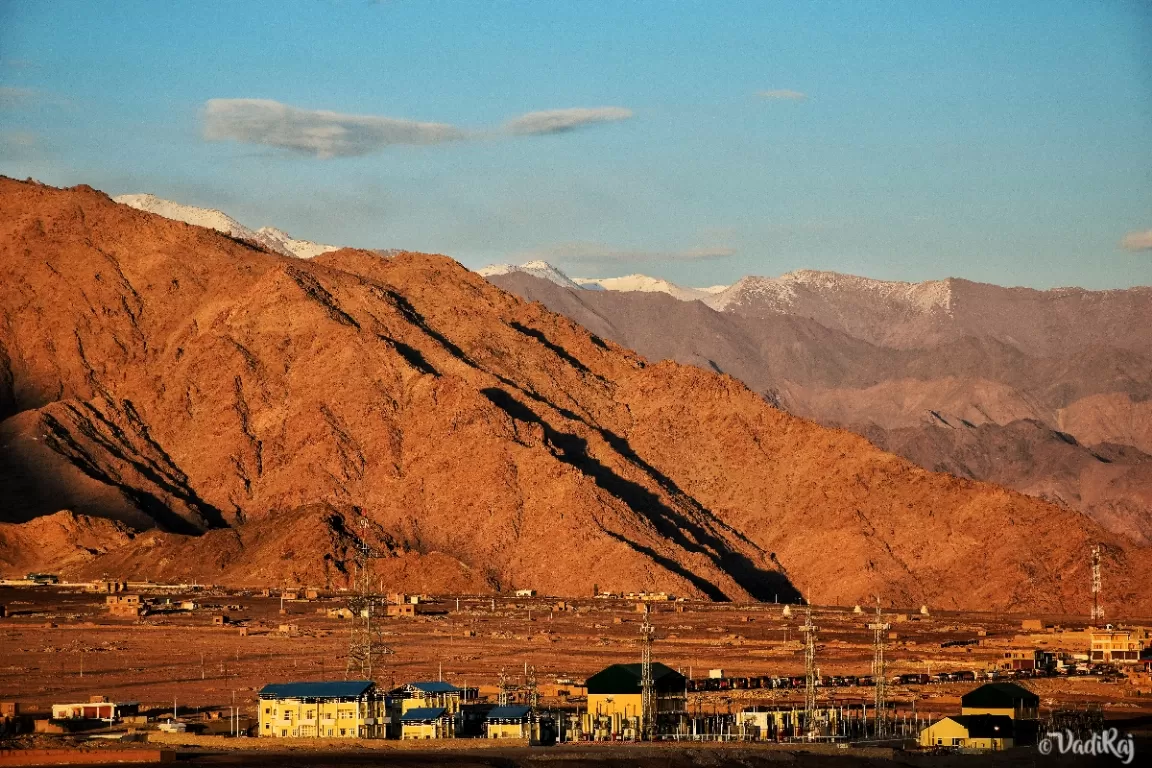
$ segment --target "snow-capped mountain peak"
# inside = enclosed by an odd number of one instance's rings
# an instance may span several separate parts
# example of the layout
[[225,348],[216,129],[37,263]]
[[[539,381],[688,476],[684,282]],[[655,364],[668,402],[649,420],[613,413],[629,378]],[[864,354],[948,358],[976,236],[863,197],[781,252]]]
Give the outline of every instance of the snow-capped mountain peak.
[[604,290],[626,292],[654,292],[665,293],[679,300],[688,301],[703,299],[709,296],[718,289],[722,290],[727,286],[719,286],[711,290],[698,289],[683,287],[666,280],[641,274],[633,274],[628,276],[613,278],[574,278],[576,283],[585,288],[599,288]]
[[835,296],[840,301],[863,301],[895,307],[918,313],[950,312],[952,305],[952,282],[948,280],[936,280],[917,283],[881,280],[827,271],[800,269],[775,277],[748,276],[706,300],[707,304],[719,311],[735,306],[754,306],[760,311],[785,313],[795,310],[800,302],[831,301]]
[[586,290],[628,292],[656,292],[665,293],[683,301],[701,300],[724,291],[728,286],[716,286],[700,289],[683,287],[662,279],[640,274],[636,274],[613,278],[571,278],[553,265],[543,260],[533,260],[520,265],[506,264],[491,264],[476,271],[482,276],[489,277],[514,273],[524,273],[550,281],[563,287],[575,290]]
[[521,265],[503,264],[492,264],[477,270],[481,276],[488,277],[513,273],[523,273],[549,281],[566,288],[579,290],[580,286],[560,270],[547,262],[542,260],[534,260]]
[[339,249],[340,246],[325,245],[293,238],[281,230],[271,227],[263,227],[258,230],[253,230],[241,224],[237,220],[218,210],[182,204],[145,193],[121,195],[113,198],[115,202],[171,219],[215,230],[236,238],[252,242],[282,255],[303,259],[312,258],[323,253]]
[[241,239],[256,240],[256,232],[244,226],[228,215],[218,210],[182,204],[161,198],[151,194],[126,194],[113,198],[115,202],[175,220],[215,230]]
[[261,243],[268,245],[271,249],[280,251],[299,258],[308,259],[330,251],[338,250],[341,246],[326,245],[293,238],[281,230],[271,227],[261,227],[256,233]]

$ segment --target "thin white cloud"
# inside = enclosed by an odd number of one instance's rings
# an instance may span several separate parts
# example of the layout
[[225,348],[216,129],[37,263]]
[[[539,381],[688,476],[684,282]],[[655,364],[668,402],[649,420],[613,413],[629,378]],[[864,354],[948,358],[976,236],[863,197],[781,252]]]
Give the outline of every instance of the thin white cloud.
[[12,147],[27,148],[31,148],[37,145],[37,136],[31,132],[13,131],[0,132],[0,145],[7,145]]
[[[395,145],[432,145],[491,136],[493,132],[469,132],[449,124],[429,123],[379,116],[346,114],[323,110],[308,110],[266,99],[210,99],[205,104],[203,115],[203,137],[209,141],[235,141],[287,149],[321,158],[361,156]],[[514,118],[503,125],[501,132],[513,135],[536,135],[562,133],[599,123],[619,121],[633,117],[631,110],[619,107],[561,109],[528,113]]]
[[807,94],[799,91],[788,89],[775,89],[773,90],[763,90],[758,92],[757,95],[762,98],[772,100],[804,101],[808,99]]
[[306,110],[266,99],[211,99],[205,104],[203,134],[205,139],[211,141],[231,140],[282,148],[322,158],[361,156],[395,145],[428,145],[455,141],[465,138],[465,132],[453,126],[440,123],[429,123],[375,116],[345,114],[322,110]]
[[540,135],[562,133],[600,123],[621,121],[633,117],[633,113],[630,109],[619,107],[596,107],[592,108],[568,108],[533,112],[524,114],[505,123],[504,130],[508,133],[516,135]]
[[613,248],[603,244],[583,242],[573,242],[554,245],[517,254],[524,259],[540,259],[559,262],[585,262],[589,263],[691,261],[701,261],[725,258],[736,254],[736,249],[722,246],[710,246],[679,250],[645,250]]
[[0,86],[0,109],[10,109],[26,105],[30,103],[35,99],[37,95],[35,91],[31,89],[8,86]]
[[1129,232],[1122,240],[1120,244],[1122,248],[1131,251],[1139,251],[1152,250],[1152,230]]

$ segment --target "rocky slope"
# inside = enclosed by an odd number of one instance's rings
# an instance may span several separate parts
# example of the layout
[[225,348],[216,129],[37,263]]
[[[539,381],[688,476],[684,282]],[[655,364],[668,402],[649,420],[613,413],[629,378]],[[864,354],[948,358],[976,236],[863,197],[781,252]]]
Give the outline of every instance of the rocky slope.
[[1112,615],[1148,608],[1149,552],[1106,532],[1079,514],[1000,488],[925,471],[845,431],[830,430],[780,411],[731,377],[671,363],[653,364],[554,313],[502,291],[445,257],[341,250],[301,262],[208,230],[121,206],[88,187],[62,190],[0,178],[0,407],[7,487],[21,497],[5,545],[29,569],[37,558],[27,534],[62,507],[122,522],[75,572],[252,584],[287,582],[347,583],[350,547],[365,539],[382,554],[376,572],[394,588],[431,591],[533,588],[552,594],[585,594],[592,589],[658,589],[714,599],[789,598],[801,589],[815,601],[855,602],[879,593],[894,602],[954,607],[1076,610],[1087,599],[1086,551],[1097,540],[1105,545]]
[[1094,292],[1071,289],[1045,292],[987,286],[955,280],[919,284],[893,283],[815,272],[797,272],[778,278],[747,278],[709,300],[688,302],[657,294],[566,290],[519,273],[490,277],[496,284],[566,315],[599,334],[656,359],[668,359],[734,375],[774,404],[826,425],[847,428],[930,469],[999,483],[1085,512],[1114,531],[1147,544],[1152,522],[1146,462],[1152,443],[1152,335],[1140,332],[1152,319],[1152,289]]

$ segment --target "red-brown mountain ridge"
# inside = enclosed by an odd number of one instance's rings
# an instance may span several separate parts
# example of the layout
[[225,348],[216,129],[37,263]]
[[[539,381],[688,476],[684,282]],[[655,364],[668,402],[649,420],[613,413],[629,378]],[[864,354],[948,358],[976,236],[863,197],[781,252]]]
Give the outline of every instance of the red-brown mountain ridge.
[[[1149,551],[1105,531],[1080,514],[998,487],[925,471],[845,431],[828,429],[776,409],[734,378],[668,362],[653,364],[558,315],[499,289],[444,256],[341,250],[301,262],[213,232],[118,205],[91,188],[58,189],[0,178],[0,489],[9,500],[0,534],[0,558],[12,568],[61,567],[70,575],[183,578],[234,584],[347,583],[350,547],[363,538],[383,553],[376,574],[393,589],[475,591],[528,587],[559,595],[646,589],[717,599],[793,598],[800,589],[815,602],[853,602],[881,593],[887,601],[945,607],[1077,610],[1087,603],[1087,550],[1103,542],[1113,608],[1145,612]],[[37,535],[53,540],[31,553]]]

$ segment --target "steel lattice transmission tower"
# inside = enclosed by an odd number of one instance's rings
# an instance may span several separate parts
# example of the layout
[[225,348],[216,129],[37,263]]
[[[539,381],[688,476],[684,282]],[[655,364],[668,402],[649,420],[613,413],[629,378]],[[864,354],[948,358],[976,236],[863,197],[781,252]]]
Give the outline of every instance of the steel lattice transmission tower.
[[1104,618],[1101,571],[1101,549],[1099,545],[1094,545],[1091,552],[1091,574],[1092,604],[1091,621],[1102,623]]
[[539,696],[535,670],[534,666],[528,666],[525,675],[526,703],[534,712],[539,704]]
[[[374,680],[374,663],[377,658],[394,652],[383,644],[381,629],[375,621],[376,608],[382,603],[381,598],[373,592],[371,581],[370,560],[379,556],[361,536],[355,545],[355,561],[357,569],[354,595],[347,601],[351,615],[350,639],[345,672],[346,679]],[[363,533],[368,527],[367,519],[361,519],[360,524]]]
[[880,597],[877,597],[876,614],[876,620],[867,626],[874,631],[874,655],[872,667],[872,671],[875,684],[874,695],[875,721],[874,731],[877,737],[883,736],[886,729],[886,688],[887,680],[886,671],[885,650],[886,632],[890,629],[890,624],[883,621]]
[[656,731],[656,719],[657,701],[653,678],[651,653],[655,634],[655,627],[650,623],[648,610],[646,605],[643,623],[640,628],[642,645],[641,682],[642,703],[641,710],[641,724],[644,738],[650,740],[654,738]]
[[498,691],[498,706],[508,706],[510,701],[509,696],[509,689],[507,676],[503,667],[502,667],[499,674]]
[[805,668],[806,672],[805,695],[805,731],[807,739],[812,740],[816,737],[816,691],[817,673],[815,653],[817,627],[812,624],[811,611],[811,605],[806,599],[808,606],[806,611],[805,624],[798,628],[805,636]]

